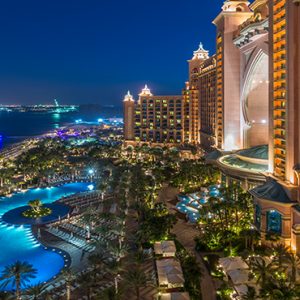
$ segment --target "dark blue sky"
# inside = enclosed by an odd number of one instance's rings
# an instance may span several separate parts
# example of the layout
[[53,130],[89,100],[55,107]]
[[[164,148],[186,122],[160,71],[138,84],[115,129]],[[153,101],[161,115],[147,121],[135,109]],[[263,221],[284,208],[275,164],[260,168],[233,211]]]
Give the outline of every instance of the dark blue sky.
[[49,1],[33,0],[0,1],[0,103],[48,103],[54,98],[58,98],[64,103],[86,103],[119,104],[128,88],[135,96],[146,82],[155,94],[163,94],[180,93],[187,76],[187,60],[197,48],[200,41],[213,53],[215,49],[215,29],[211,21],[219,13],[223,0],[53,0]]

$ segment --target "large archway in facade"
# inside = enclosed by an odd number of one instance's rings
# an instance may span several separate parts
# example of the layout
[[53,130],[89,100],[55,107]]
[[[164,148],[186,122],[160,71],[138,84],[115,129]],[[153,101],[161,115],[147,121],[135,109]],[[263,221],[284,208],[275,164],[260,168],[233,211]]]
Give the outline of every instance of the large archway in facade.
[[247,148],[259,145],[266,145],[269,141],[269,70],[268,72],[269,59],[267,54],[261,49],[254,52],[249,58],[245,72],[243,89],[242,93],[242,97],[243,127],[243,142],[244,148]]

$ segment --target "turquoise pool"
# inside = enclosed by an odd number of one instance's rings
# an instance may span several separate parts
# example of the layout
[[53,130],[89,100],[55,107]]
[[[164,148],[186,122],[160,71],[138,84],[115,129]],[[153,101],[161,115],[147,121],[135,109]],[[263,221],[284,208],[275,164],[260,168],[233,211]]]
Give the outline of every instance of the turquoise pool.
[[201,192],[188,194],[189,195],[178,195],[177,197],[179,201],[176,206],[176,209],[180,212],[186,215],[187,218],[190,223],[197,223],[201,217],[200,213],[202,206],[206,204],[208,201],[210,196],[211,197],[221,197],[220,190],[219,191],[220,186],[214,185],[209,187]]
[[[48,251],[35,239],[31,232],[31,226],[26,226],[22,225],[18,226],[9,225],[1,220],[0,229],[0,245],[1,249],[0,262],[0,272],[2,272],[3,268],[9,264],[13,263],[17,260],[29,262],[37,269],[38,273],[36,278],[31,280],[30,284],[34,285],[40,282],[45,282],[57,275],[64,266],[65,262],[64,257],[56,251]],[[68,196],[80,192],[87,191],[90,183],[71,183],[56,187],[41,189],[31,189],[24,193],[15,194],[11,197],[4,197],[0,198],[0,216],[10,210],[27,204],[29,200],[39,199],[44,203],[51,203],[59,199],[64,196]],[[11,290],[10,285],[5,290]]]

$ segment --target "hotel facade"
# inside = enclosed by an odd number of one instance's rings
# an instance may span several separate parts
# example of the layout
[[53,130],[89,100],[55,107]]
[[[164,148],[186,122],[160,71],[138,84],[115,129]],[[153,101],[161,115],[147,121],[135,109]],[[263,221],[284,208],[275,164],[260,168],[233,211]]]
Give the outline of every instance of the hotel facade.
[[[239,181],[254,196],[255,208],[255,224],[264,236],[268,234],[277,234],[284,243],[300,254],[300,80],[300,0],[258,0],[250,2],[246,0],[226,0],[220,13],[213,21],[216,28],[216,54],[210,57],[201,44],[189,62],[189,79],[181,96],[168,98],[181,102],[181,116],[173,122],[179,121],[182,127],[179,139],[176,131],[171,135],[160,135],[160,142],[188,143],[199,144],[206,150],[213,149],[207,156],[207,161],[216,164],[222,171],[227,182],[231,180]],[[124,138],[137,142],[142,140],[149,142],[154,135],[144,135],[144,130],[151,130],[152,122],[144,123],[144,117],[152,119],[148,102],[146,115],[142,106],[143,95],[139,97],[139,104],[129,104],[124,101],[125,115],[129,113],[127,108],[133,105],[133,110],[143,117],[132,116],[131,122],[127,122],[125,116],[125,130],[129,128],[135,134]],[[159,122],[161,132],[175,129],[167,122]],[[167,121],[170,115],[161,110],[161,118],[166,114]]]

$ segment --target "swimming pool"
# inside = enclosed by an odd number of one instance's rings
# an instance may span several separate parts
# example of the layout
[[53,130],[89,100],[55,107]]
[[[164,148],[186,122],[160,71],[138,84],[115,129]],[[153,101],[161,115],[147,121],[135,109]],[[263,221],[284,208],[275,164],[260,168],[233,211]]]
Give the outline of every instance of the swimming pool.
[[[202,206],[206,204],[208,201],[210,196],[211,197],[219,197],[221,196],[220,191],[220,186],[216,185],[213,185],[200,192],[196,193],[192,193],[187,195],[178,195],[177,197],[179,201],[176,205],[176,209],[180,212],[186,215],[186,216],[190,223],[197,223],[201,217],[200,213]],[[221,200],[224,198],[220,198]]]
[[[8,265],[13,263],[18,260],[28,262],[34,266],[38,272],[36,278],[30,281],[31,285],[47,281],[59,273],[65,264],[64,257],[57,252],[47,250],[36,240],[31,231],[31,226],[18,225],[10,225],[2,221],[0,225],[0,249],[1,253],[0,258],[0,272],[2,272],[3,268]],[[68,196],[80,192],[87,191],[90,183],[70,183],[62,185],[63,186],[41,189],[39,188],[26,191],[28,192],[15,194],[11,197],[4,197],[0,198],[0,216],[1,216],[8,211],[21,206],[27,205],[28,201],[36,199],[40,199],[44,203],[51,203],[59,199],[64,196]],[[12,286],[7,286],[5,290],[10,290]]]

